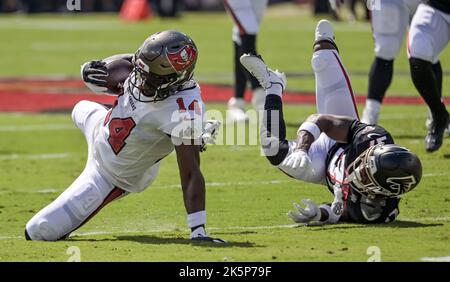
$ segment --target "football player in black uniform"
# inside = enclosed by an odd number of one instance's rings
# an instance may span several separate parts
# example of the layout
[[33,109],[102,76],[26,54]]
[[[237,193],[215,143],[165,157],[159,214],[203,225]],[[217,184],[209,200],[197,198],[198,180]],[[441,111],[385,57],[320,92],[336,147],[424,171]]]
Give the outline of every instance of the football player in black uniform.
[[268,69],[260,57],[248,54],[241,56],[241,62],[266,90],[265,110],[261,134],[261,144],[267,159],[275,166],[293,178],[309,182],[325,184],[335,196],[332,204],[318,206],[311,200],[303,200],[306,209],[295,203],[297,211],[287,213],[295,222],[307,224],[318,224],[335,223],[340,221],[366,223],[392,222],[400,212],[398,206],[401,195],[413,189],[421,181],[422,167],[419,158],[407,149],[394,144],[392,136],[382,127],[375,125],[368,125],[360,122],[358,116],[349,79],[341,60],[334,39],[334,33],[329,21],[323,20],[317,24],[312,63],[316,78],[316,99],[318,114],[311,115],[300,127],[295,141],[286,140],[285,124],[283,119],[282,96],[286,83],[284,74]]
[[434,68],[435,64],[439,61],[439,56],[450,40],[450,0],[428,0],[418,6],[417,11],[412,20],[409,35],[409,60],[412,80],[416,88],[429,107],[430,115],[426,122],[428,130],[425,140],[425,147],[426,151],[431,152],[437,151],[441,146],[444,138],[444,131],[449,128],[450,117],[442,98],[442,69],[437,72]]

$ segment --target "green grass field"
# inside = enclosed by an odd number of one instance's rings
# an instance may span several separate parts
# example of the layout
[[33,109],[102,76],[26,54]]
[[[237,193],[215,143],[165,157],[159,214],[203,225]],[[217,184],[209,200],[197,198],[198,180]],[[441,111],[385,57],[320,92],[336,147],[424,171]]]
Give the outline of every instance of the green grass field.
[[[272,167],[260,153],[258,146],[210,146],[202,156],[202,168],[207,184],[207,228],[212,235],[229,240],[229,245],[190,244],[175,155],[170,155],[164,160],[159,176],[153,185],[143,193],[128,196],[109,205],[65,242],[26,242],[23,237],[24,226],[31,217],[68,187],[84,168],[87,150],[84,138],[72,123],[69,114],[0,114],[0,261],[67,261],[71,256],[69,246],[80,248],[82,261],[366,261],[372,256],[366,252],[370,246],[380,247],[382,261],[419,261],[424,257],[445,257],[450,255],[450,144],[447,140],[438,153],[425,154],[423,142],[425,131],[426,106],[401,106],[385,105],[382,110],[381,124],[391,132],[399,144],[409,147],[422,158],[424,176],[420,186],[403,198],[399,220],[389,225],[372,225],[342,224],[319,227],[294,227],[285,213],[302,198],[310,198],[320,203],[332,200],[332,196],[325,187],[292,180]],[[121,23],[115,16],[83,15],[64,16],[0,17],[0,39],[0,53],[5,54],[0,61],[0,75],[5,77],[62,75],[77,76],[80,63],[92,58],[100,58],[114,53],[134,51],[148,34],[160,29],[177,28],[191,34],[199,46],[200,54],[197,74],[201,82],[231,83],[231,20],[224,14],[188,14],[180,20],[157,20],[132,25]],[[311,45],[315,21],[308,12],[289,6],[270,10],[264,21],[259,42],[259,48],[268,63],[287,72],[310,72]],[[350,72],[368,71],[373,57],[370,25],[361,23],[354,24],[338,23],[336,31],[344,62]],[[285,111],[289,137],[293,138],[299,122],[315,111],[314,106],[287,105]],[[413,96],[417,94],[407,75],[397,75],[389,94]],[[289,88],[314,91],[314,82],[311,77],[289,80]],[[356,92],[366,93],[367,76],[351,76]],[[404,49],[396,65],[397,72],[408,72]],[[446,50],[441,57],[444,70],[450,70],[450,51]],[[224,104],[207,104],[208,109],[226,110]],[[449,96],[448,77],[444,78],[444,96]]]

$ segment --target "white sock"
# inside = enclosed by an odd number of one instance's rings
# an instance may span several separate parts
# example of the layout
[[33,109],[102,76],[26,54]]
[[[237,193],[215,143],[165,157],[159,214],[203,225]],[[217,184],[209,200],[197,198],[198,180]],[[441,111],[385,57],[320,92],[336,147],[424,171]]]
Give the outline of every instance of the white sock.
[[364,123],[369,124],[374,124],[378,123],[379,112],[380,112],[381,107],[381,103],[378,101],[372,99],[368,99],[367,98],[365,107],[361,121]]
[[269,95],[273,94],[274,95],[278,95],[278,96],[282,97],[283,89],[281,85],[279,84],[272,84],[270,88],[265,89],[266,95],[266,96]]
[[194,213],[188,214],[187,219],[189,228],[191,228],[202,225],[206,224],[206,211],[202,210],[204,211],[199,211]]

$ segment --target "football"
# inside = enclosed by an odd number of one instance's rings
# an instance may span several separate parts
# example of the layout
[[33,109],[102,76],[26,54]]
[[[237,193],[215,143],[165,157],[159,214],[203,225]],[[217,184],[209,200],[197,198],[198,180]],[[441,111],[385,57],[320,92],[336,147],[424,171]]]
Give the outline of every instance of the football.
[[133,64],[127,60],[123,59],[117,59],[106,63],[106,67],[108,74],[106,79],[107,83],[108,93],[118,95],[123,92],[123,84],[133,69]]

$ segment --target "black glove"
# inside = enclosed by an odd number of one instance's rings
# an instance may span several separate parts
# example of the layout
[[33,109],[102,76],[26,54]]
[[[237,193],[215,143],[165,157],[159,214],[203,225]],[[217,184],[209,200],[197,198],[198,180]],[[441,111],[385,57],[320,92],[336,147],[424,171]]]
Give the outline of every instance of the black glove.
[[106,67],[106,63],[102,61],[91,61],[82,65],[81,70],[82,79],[85,83],[91,90],[95,92],[99,92],[103,93],[107,91],[107,83],[106,78],[108,75]]

